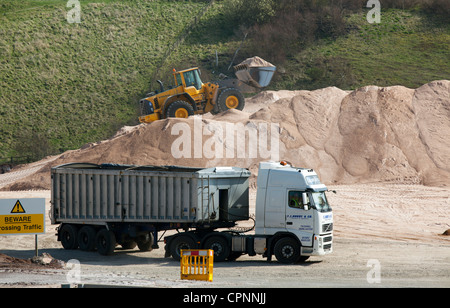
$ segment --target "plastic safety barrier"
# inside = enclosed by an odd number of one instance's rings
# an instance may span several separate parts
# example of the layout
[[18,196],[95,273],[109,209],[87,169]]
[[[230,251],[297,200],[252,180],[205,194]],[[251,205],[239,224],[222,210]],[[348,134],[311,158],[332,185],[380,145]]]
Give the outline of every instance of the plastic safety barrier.
[[212,282],[213,278],[213,267],[214,251],[210,249],[201,249],[199,250],[181,250],[181,279],[188,280],[196,280],[207,281]]

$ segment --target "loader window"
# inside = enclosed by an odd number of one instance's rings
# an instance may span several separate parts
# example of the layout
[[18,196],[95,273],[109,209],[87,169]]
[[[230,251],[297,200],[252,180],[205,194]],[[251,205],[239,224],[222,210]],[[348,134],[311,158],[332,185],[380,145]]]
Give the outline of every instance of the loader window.
[[182,84],[181,74],[177,73],[179,74],[176,74],[176,86],[181,86]]
[[202,87],[202,82],[199,75],[198,70],[194,70],[190,71],[183,73],[185,81],[186,87],[193,86],[198,90],[200,90]]

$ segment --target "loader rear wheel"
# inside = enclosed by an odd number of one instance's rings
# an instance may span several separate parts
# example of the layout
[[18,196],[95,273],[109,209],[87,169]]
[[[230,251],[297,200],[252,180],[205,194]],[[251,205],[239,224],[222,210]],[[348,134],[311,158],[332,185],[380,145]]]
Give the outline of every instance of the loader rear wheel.
[[220,111],[223,112],[230,109],[234,109],[243,110],[243,109],[245,105],[245,99],[243,95],[238,89],[234,88],[227,88],[220,93],[217,103]]
[[176,101],[170,104],[167,108],[166,113],[166,117],[185,118],[189,116],[194,115],[194,110],[193,108],[188,102],[180,100],[181,101]]

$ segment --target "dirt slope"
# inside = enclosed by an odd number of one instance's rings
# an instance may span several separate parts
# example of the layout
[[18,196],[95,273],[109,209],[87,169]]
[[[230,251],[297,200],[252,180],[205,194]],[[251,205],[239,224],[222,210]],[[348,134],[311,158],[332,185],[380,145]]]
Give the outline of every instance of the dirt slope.
[[[450,81],[442,80],[428,83],[416,89],[411,89],[400,86],[385,87],[369,86],[352,91],[344,91],[334,87],[310,91],[293,91],[263,92],[247,100],[245,111],[232,110],[215,116],[209,115],[192,117],[187,119],[167,119],[131,127],[124,127],[111,139],[85,145],[80,149],[64,153],[36,172],[12,183],[3,183],[3,190],[50,189],[50,166],[73,162],[136,164],[205,166],[226,165],[245,167],[255,173],[259,161],[271,159],[262,155],[259,149],[255,149],[256,156],[249,155],[256,144],[250,141],[252,133],[259,138],[256,145],[260,146],[262,140],[266,140],[269,149],[272,144],[269,137],[273,135],[272,126],[279,135],[279,144],[278,158],[290,161],[293,165],[314,168],[326,184],[345,184],[387,181],[405,183],[418,183],[434,186],[449,186],[450,179]],[[247,135],[245,142],[245,156],[240,156],[244,148],[236,142],[243,134]],[[234,127],[231,142],[226,135],[228,127]],[[176,157],[180,151],[184,151],[186,157]],[[214,152],[216,148],[222,148],[222,154]],[[183,136],[187,138],[191,142],[181,142]]]

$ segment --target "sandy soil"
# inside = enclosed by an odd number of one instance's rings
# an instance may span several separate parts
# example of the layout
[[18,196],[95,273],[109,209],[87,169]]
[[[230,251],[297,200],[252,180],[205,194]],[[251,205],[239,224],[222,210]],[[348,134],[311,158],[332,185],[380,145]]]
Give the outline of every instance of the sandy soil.
[[[237,150],[234,140],[243,130],[235,130],[232,144],[222,135],[211,141],[210,135],[224,129],[229,123],[243,125],[260,136],[268,132],[267,124],[277,124],[279,129],[279,157],[289,161],[295,166],[315,169],[322,181],[338,194],[328,193],[334,212],[334,251],[331,255],[311,258],[306,263],[289,266],[266,262],[259,257],[242,257],[235,262],[215,264],[213,283],[189,282],[179,280],[179,263],[163,257],[164,248],[145,253],[134,250],[118,250],[112,257],[103,257],[94,252],[64,251],[55,236],[55,228],[47,217],[46,234],[39,236],[39,250],[65,262],[75,259],[80,261],[80,283],[175,287],[199,286],[204,287],[321,287],[359,286],[404,287],[450,287],[450,236],[442,235],[450,226],[450,80],[429,82],[415,90],[399,86],[385,87],[368,86],[352,91],[346,91],[333,87],[311,91],[266,91],[246,100],[245,111],[232,110],[216,115],[193,116],[187,119],[168,119],[121,129],[110,139],[88,144],[78,149],[31,164],[18,167],[0,177],[0,198],[45,197],[50,209],[50,167],[71,162],[111,163],[143,165],[184,165],[204,167],[224,165],[248,168],[256,176],[259,162],[267,159],[260,156],[242,159],[237,156],[212,159],[174,156],[172,146],[180,136],[173,133],[174,126],[180,124],[195,132],[195,124],[201,122],[201,129],[210,131],[201,135],[203,147],[213,140],[215,147]],[[0,286],[59,286],[69,281],[72,270],[41,267],[17,267],[8,258],[0,259]],[[0,236],[0,253],[19,258],[31,258],[34,253],[34,236]],[[366,276],[379,267],[382,283],[370,284]],[[251,207],[255,202],[255,177],[251,181]]]
[[[180,280],[179,262],[164,258],[164,244],[160,242],[160,248],[149,252],[141,252],[137,250],[116,250],[114,256],[104,257],[95,252],[70,251],[62,249],[54,234],[55,228],[47,219],[46,234],[39,236],[39,253],[46,253],[65,262],[75,258],[81,263],[78,281],[70,268],[60,269],[41,267],[26,268],[14,266],[0,266],[0,287],[59,287],[64,284],[77,282],[87,284],[105,284],[127,286],[168,287],[214,287],[363,287],[450,287],[450,237],[441,235],[445,230],[450,228],[449,221],[450,190],[446,188],[381,183],[379,184],[336,185],[329,188],[337,190],[337,194],[329,193],[329,200],[333,206],[335,221],[334,236],[334,253],[323,257],[312,257],[304,264],[282,265],[273,260],[270,264],[259,256],[252,257],[244,256],[234,262],[216,263],[214,267],[214,279],[212,283]],[[34,236],[23,235],[19,236],[4,236],[0,238],[0,253],[19,258],[31,258],[34,254]],[[0,192],[0,198],[46,197],[48,210],[50,191]],[[373,262],[380,262],[380,283],[370,283],[370,272],[373,268]],[[255,194],[252,190],[251,201],[254,206]]]

